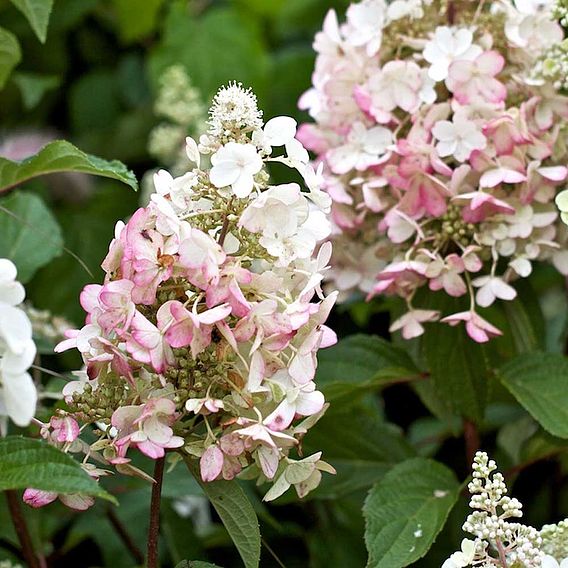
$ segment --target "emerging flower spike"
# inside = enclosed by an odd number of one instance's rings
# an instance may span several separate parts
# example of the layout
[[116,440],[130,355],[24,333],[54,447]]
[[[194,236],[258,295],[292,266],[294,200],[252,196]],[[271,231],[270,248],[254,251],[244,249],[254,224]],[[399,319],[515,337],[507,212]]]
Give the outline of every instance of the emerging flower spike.
[[513,568],[563,568],[568,565],[568,541],[566,537],[568,526],[568,519],[556,525],[546,525],[540,530],[510,520],[522,517],[522,506],[518,499],[507,497],[507,487],[502,474],[498,472],[496,463],[484,452],[478,451],[473,462],[473,478],[468,487],[471,497],[470,506],[473,510],[464,523],[463,530],[473,536],[475,539],[463,539],[460,550],[452,554],[443,564],[441,568],[461,568],[469,566]]
[[[65,451],[77,451],[78,424],[96,424],[99,439],[89,447],[122,474],[144,475],[129,462],[134,449],[155,460],[174,450],[199,462],[202,480],[231,479],[240,474],[271,483],[288,477],[301,438],[326,410],[325,399],[314,382],[318,349],[335,343],[335,334],[324,325],[337,294],[324,295],[320,286],[331,252],[328,244],[316,249],[332,230],[326,215],[331,201],[319,188],[320,175],[309,166],[307,153],[296,137],[296,122],[288,117],[275,117],[264,126],[253,92],[233,83],[219,90],[211,107],[208,132],[197,142],[187,139],[187,155],[195,167],[177,178],[162,170],[155,175],[155,190],[148,207],[137,210],[126,224],[119,223],[103,267],[107,275],[102,285],[87,285],[79,298],[88,316],[82,330],[70,330],[55,351],[76,348],[81,352],[86,366],[86,379],[68,384],[63,392],[68,408],[45,426],[45,438]],[[318,485],[322,471],[334,472],[318,453],[305,459],[306,478],[291,478],[301,497]],[[297,183],[271,186],[266,163],[275,160],[297,170],[309,189],[304,192]],[[25,499],[34,506],[44,505],[58,496],[29,490]],[[201,169],[203,155],[210,155],[211,169]],[[274,498],[282,493],[283,481],[267,496]]]
[[[565,94],[568,47],[557,19],[567,18],[564,0],[546,1],[460,2],[450,24],[443,3],[426,0],[363,0],[349,5],[344,24],[331,9],[313,43],[317,56],[312,88],[302,95],[298,105],[309,112],[314,122],[299,127],[299,138],[315,153],[325,189],[332,201],[334,255],[326,279],[330,289],[339,289],[342,301],[357,289],[370,298],[379,294],[400,296],[408,306],[407,313],[390,327],[409,339],[424,333],[424,322],[441,321],[450,325],[465,325],[470,338],[481,343],[502,333],[484,318],[481,308],[515,299],[514,281],[531,275],[534,261],[548,261],[568,276],[567,230],[561,229],[554,198],[564,220],[568,221],[568,194],[558,191],[566,187],[568,154],[565,130],[559,126],[568,118],[568,98]],[[437,313],[422,309],[414,295],[423,286],[453,297],[469,297],[469,310],[455,314]]]

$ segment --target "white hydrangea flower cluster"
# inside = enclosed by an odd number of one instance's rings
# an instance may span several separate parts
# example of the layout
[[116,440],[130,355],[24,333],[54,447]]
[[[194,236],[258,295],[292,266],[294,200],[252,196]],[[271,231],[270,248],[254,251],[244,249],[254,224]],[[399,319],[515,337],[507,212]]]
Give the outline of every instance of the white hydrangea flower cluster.
[[36,347],[32,337],[32,326],[29,319],[24,311],[20,306],[25,298],[25,290],[21,283],[16,280],[17,274],[16,266],[9,259],[0,259],[0,434],[5,434],[9,417],[17,426],[27,426],[35,413],[37,398],[36,388],[28,371],[34,360],[36,352]]
[[468,516],[463,526],[464,531],[474,536],[475,540],[463,539],[460,551],[453,553],[444,563],[442,568],[463,568],[469,566],[484,568],[568,568],[568,519],[556,525],[545,525],[540,532],[533,527],[509,520],[522,517],[522,504],[515,498],[507,497],[507,487],[502,474],[498,472],[496,463],[484,452],[478,451],[474,457],[472,479],[468,486],[471,495],[470,506],[474,511]]

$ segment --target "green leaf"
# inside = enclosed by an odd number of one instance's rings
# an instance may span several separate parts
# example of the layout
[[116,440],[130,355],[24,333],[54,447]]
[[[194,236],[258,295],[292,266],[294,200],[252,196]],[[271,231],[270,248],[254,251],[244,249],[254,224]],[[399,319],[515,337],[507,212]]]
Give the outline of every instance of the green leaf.
[[59,78],[54,75],[44,75],[32,73],[16,73],[13,78],[20,90],[25,110],[32,110],[41,100],[47,92],[55,88],[59,85]]
[[138,186],[134,174],[118,161],[108,161],[85,153],[66,141],[60,140],[49,143],[37,154],[20,162],[16,162],[0,157],[0,194],[24,182],[39,176],[52,173],[73,171],[115,179],[128,185],[136,191]]
[[248,498],[236,480],[228,481],[217,481],[206,483],[202,482],[196,461],[188,458],[186,462],[188,467],[201,486],[223,523],[240,554],[246,568],[258,568],[260,560],[261,538],[257,516]]
[[451,470],[439,463],[428,459],[416,458],[404,462],[396,466],[379,482],[371,490],[366,500],[363,511],[366,522],[365,540],[369,554],[368,568],[402,568],[411,564],[425,555],[443,527],[448,515],[458,498],[459,484]]
[[310,552],[309,562],[304,563],[312,568],[331,568],[364,567],[368,556],[364,541],[364,521],[361,511],[365,495],[358,492],[351,496],[329,502],[315,504],[312,509],[315,518],[312,526],[305,536]]
[[27,19],[30,25],[41,43],[45,43],[49,19],[53,5],[53,0],[11,0],[12,4],[22,12]]
[[3,88],[14,67],[21,61],[21,50],[16,36],[3,28],[0,28],[0,89]]
[[568,368],[568,358],[558,354],[533,353],[519,356],[506,364],[498,370],[498,374],[503,384],[526,410],[541,424],[543,428],[555,436],[566,439],[568,435],[568,390],[567,386]]
[[[203,557],[204,553],[201,539],[195,534],[192,518],[183,518],[178,515],[172,506],[171,502],[167,499],[162,501],[161,512],[161,521],[160,530],[165,542],[173,563],[178,564],[188,558],[198,558]],[[193,479],[185,467],[183,467],[186,476]]]
[[[483,419],[488,397],[488,370],[486,356],[483,346],[473,341],[467,334],[463,326],[452,327],[444,324],[437,324],[429,327],[422,339],[422,346],[438,397],[444,402],[448,409],[477,422]],[[461,302],[444,294],[434,294],[429,301],[428,309],[439,309],[444,316],[464,310]]]
[[516,285],[518,296],[515,300],[502,303],[504,311],[510,326],[515,346],[519,354],[522,353],[541,350],[544,346],[546,335],[545,323],[537,295],[527,279],[521,279]]
[[383,422],[375,409],[359,404],[343,412],[333,411],[333,405],[327,413],[310,431],[303,441],[305,455],[318,451],[323,451],[323,459],[332,464],[337,470],[337,475],[324,475],[320,487],[313,492],[312,497],[334,499],[362,488],[368,488],[381,478],[397,463],[414,456],[415,452],[403,436],[401,430],[392,424]]
[[118,21],[119,35],[123,42],[128,43],[141,39],[153,32],[156,27],[159,12],[164,0],[144,0],[144,3],[137,0],[114,0],[114,4]]
[[166,68],[174,64],[184,65],[193,83],[202,90],[205,99],[210,98],[220,86],[232,80],[241,81],[245,87],[254,86],[256,94],[261,97],[268,81],[269,61],[262,33],[258,21],[233,8],[227,7],[213,7],[198,18],[192,16],[185,1],[173,2],[166,18],[163,38],[151,55],[149,61],[151,75],[154,85]]
[[[97,185],[97,191],[90,200],[73,203],[67,202],[58,204],[57,210],[58,220],[63,230],[65,245],[90,269],[91,275],[71,254],[64,254],[57,258],[39,271],[27,288],[28,296],[37,308],[45,309],[74,321],[83,321],[84,315],[77,299],[82,288],[88,283],[102,281],[104,274],[99,264],[108,252],[108,244],[112,238],[116,220],[125,218],[138,207],[137,196],[134,192],[122,192],[121,198],[117,199],[117,182],[104,179]],[[59,280],[65,274],[65,286],[53,286],[53,282]],[[50,290],[50,294],[45,294],[45,290]]]
[[57,222],[40,197],[34,194],[18,191],[0,200],[0,232],[3,236],[0,240],[0,257],[11,259],[16,265],[18,269],[18,279],[23,282],[29,281],[36,271],[63,252],[63,240],[61,230]]
[[415,365],[409,355],[402,349],[376,336],[354,335],[340,341],[337,345],[321,351],[318,355],[318,365],[316,382],[329,402],[344,397],[352,398],[355,394],[363,394],[367,391],[398,379],[420,375],[420,371]]
[[81,493],[106,499],[115,502],[114,498],[105,491],[81,468],[80,464],[68,455],[49,445],[45,441],[13,436],[0,439],[0,490],[32,488],[59,493]]

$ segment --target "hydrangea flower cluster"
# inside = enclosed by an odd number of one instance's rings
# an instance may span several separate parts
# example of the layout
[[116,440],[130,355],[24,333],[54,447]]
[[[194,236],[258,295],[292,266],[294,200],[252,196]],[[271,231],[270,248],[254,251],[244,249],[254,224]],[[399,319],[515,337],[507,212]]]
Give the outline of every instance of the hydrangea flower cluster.
[[464,531],[474,536],[475,540],[463,539],[460,551],[454,552],[441,568],[461,568],[469,566],[477,566],[483,568],[493,568],[497,566],[504,568],[563,568],[567,565],[565,533],[566,520],[556,525],[547,525],[541,530],[509,520],[522,517],[522,504],[516,499],[507,496],[507,487],[502,474],[498,472],[496,463],[484,452],[479,451],[474,458],[472,480],[468,486],[471,497],[470,506],[474,511],[468,517],[463,526]]
[[36,353],[36,346],[32,338],[32,325],[22,306],[25,296],[25,290],[21,283],[17,281],[17,268],[10,260],[2,258],[0,262],[0,436],[7,431],[7,419],[10,418],[17,426],[27,426],[33,418],[36,409],[37,395],[36,388],[28,371],[34,360]]
[[[44,437],[68,451],[75,451],[79,424],[95,424],[99,439],[85,451],[90,455],[96,454],[122,473],[141,474],[130,462],[133,449],[157,460],[173,450],[198,460],[203,481],[234,478],[238,474],[261,481],[279,481],[268,497],[273,499],[293,484],[301,497],[318,485],[322,471],[335,471],[316,454],[299,460],[293,458],[293,449],[301,459],[300,439],[325,411],[326,402],[314,383],[317,349],[336,343],[335,334],[324,325],[337,295],[324,296],[320,286],[332,251],[329,244],[318,246],[332,230],[326,216],[331,204],[328,195],[319,189],[319,177],[309,164],[308,154],[296,138],[296,122],[288,117],[276,117],[264,124],[254,94],[233,83],[218,92],[211,107],[207,133],[199,141],[187,138],[187,157],[196,166],[178,178],[161,169],[154,177],[155,191],[148,206],[135,212],[127,224],[119,222],[108,254],[101,265],[107,274],[103,285],[87,285],[79,298],[87,314],[85,327],[68,332],[55,351],[78,348],[86,365],[86,375],[66,385],[63,392],[69,411],[59,413],[44,429]],[[300,172],[309,191],[302,191],[298,183],[270,186],[267,163],[280,162]],[[211,169],[201,166],[209,156]],[[90,474],[97,478],[102,471],[94,469]],[[40,494],[38,505],[48,497]]]
[[[482,343],[502,333],[478,313],[498,300],[510,301],[517,296],[512,283],[531,274],[534,261],[549,260],[564,274],[568,274],[568,253],[565,249],[566,230],[558,224],[554,196],[568,178],[565,121],[568,116],[568,98],[561,93],[565,77],[556,77],[563,64],[555,55],[564,33],[552,12],[554,2],[545,0],[504,0],[496,2],[433,0],[364,0],[349,7],[343,24],[331,9],[314,41],[317,58],[312,87],[300,98],[300,107],[307,110],[316,122],[301,125],[298,136],[323,167],[324,188],[332,198],[334,254],[328,279],[345,297],[357,289],[372,297],[379,294],[396,295],[405,300],[409,310],[391,327],[410,339],[424,333],[423,323],[440,320],[453,326],[464,323],[471,338]],[[453,297],[470,297],[469,310],[446,315],[416,306],[415,291],[425,286]],[[549,72],[551,53],[557,63]]]

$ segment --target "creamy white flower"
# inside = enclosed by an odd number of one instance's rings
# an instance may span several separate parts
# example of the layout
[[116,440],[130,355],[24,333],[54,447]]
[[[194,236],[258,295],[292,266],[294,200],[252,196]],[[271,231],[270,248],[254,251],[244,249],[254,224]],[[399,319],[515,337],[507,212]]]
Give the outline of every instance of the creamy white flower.
[[185,149],[188,159],[192,162],[196,164],[197,168],[200,168],[201,156],[198,146],[197,142],[191,137],[186,137],[185,141],[186,141]]
[[275,117],[269,120],[264,127],[263,131],[264,137],[264,141],[273,147],[284,146],[293,140],[296,133],[297,123],[293,118],[285,116],[278,117]]
[[25,299],[25,292],[21,283],[16,280],[17,270],[14,264],[9,259],[0,259],[0,301],[13,306],[20,304]]
[[185,211],[192,203],[191,198],[194,194],[193,189],[197,182],[197,176],[192,172],[188,172],[180,177],[174,178],[167,170],[161,169],[154,174],[153,180],[156,193],[150,197],[154,201],[155,194],[168,200],[176,213]]
[[428,75],[428,71],[424,68],[422,71],[422,85],[418,93],[420,100],[424,103],[428,104],[432,104],[436,101],[437,97],[437,93],[435,88],[436,82]]
[[435,81],[442,81],[447,78],[449,67],[453,61],[460,60],[465,60],[472,61],[482,53],[482,48],[473,43],[473,34],[471,30],[466,28],[453,28],[446,26],[439,26],[436,30],[433,38],[426,45],[423,52],[424,59],[431,64],[428,73],[429,77]]
[[387,7],[384,0],[366,0],[356,4],[351,4],[347,11],[347,24],[344,28],[344,34],[347,43],[354,46],[366,46],[366,52],[369,57],[373,56],[379,51],[382,38],[382,32],[385,22],[385,16]]
[[256,147],[251,144],[242,144],[234,142],[230,142],[219,149],[216,153],[211,156],[211,161],[212,167],[210,173],[210,180],[212,184],[219,188],[230,186],[237,197],[242,198],[248,196],[254,187],[254,175],[258,173],[263,167],[263,162],[257,151]]
[[391,130],[381,126],[376,126],[368,130],[362,122],[356,122],[352,127],[347,137],[346,144],[329,151],[327,158],[334,173],[343,174],[353,169],[362,171],[373,165],[380,163],[387,153],[389,147],[393,141],[393,136]]
[[392,323],[388,331],[392,332],[402,330],[402,335],[404,339],[410,339],[418,337],[424,333],[423,323],[437,321],[440,315],[438,311],[414,309],[409,311]]
[[515,0],[513,5],[508,5],[505,33],[507,38],[514,46],[524,48],[531,47],[525,53],[537,55],[543,49],[562,41],[563,37],[562,27],[551,17],[551,9],[553,5],[553,0]]
[[424,86],[423,70],[413,61],[404,60],[393,60],[387,62],[382,68],[371,76],[367,84],[371,98],[371,104],[370,111],[379,123],[388,123],[392,117],[390,113],[398,107],[409,113],[415,113],[421,104],[421,92]]
[[568,558],[563,559],[560,563],[554,558],[549,555],[545,555],[542,561],[541,568],[568,568]]
[[13,263],[6,259],[0,259],[0,432],[4,432],[6,428],[6,416],[19,426],[26,426],[31,420],[35,412],[37,397],[35,386],[27,370],[32,365],[36,352],[36,347],[32,338],[32,326],[25,312],[17,306],[24,299],[25,293],[23,287],[16,281],[17,271]]
[[395,0],[388,5],[387,14],[387,19],[390,21],[398,20],[404,17],[409,17],[414,19],[423,18],[424,13],[422,0]]
[[484,135],[474,122],[468,120],[462,113],[456,113],[453,118],[452,122],[446,120],[437,122],[432,130],[432,134],[439,141],[436,147],[437,152],[440,157],[454,156],[457,161],[462,162],[466,161],[474,150],[480,150],[486,147],[487,141]]
[[476,548],[475,541],[468,539],[463,539],[461,545],[461,550],[452,554],[449,559],[444,562],[441,568],[464,568],[471,565],[474,559]]
[[277,258],[280,266],[286,265],[296,258],[308,258],[313,252],[317,243],[327,237],[332,229],[324,213],[318,209],[310,209],[309,203],[297,184],[292,183],[269,188],[253,201],[242,214],[239,224],[252,232],[261,234],[259,241],[269,254]]
[[308,203],[302,195],[298,184],[292,183],[272,187],[265,191],[250,204],[242,214],[239,225],[254,233],[259,233],[276,239],[292,236],[297,232],[298,228],[308,217]]
[[565,190],[559,193],[558,193],[555,199],[555,202],[558,208],[561,212],[561,218],[564,223],[568,225],[568,190]]
[[479,289],[476,294],[476,301],[479,306],[486,307],[492,305],[496,298],[509,301],[514,299],[517,295],[516,290],[511,286],[505,282],[502,278],[488,275],[479,277],[473,280],[472,284]]

